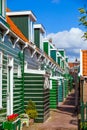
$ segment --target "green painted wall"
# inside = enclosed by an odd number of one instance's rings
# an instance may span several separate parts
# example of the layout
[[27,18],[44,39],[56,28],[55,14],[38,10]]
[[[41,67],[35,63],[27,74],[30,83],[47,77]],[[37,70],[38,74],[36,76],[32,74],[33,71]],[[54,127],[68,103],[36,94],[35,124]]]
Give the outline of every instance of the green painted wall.
[[34,29],[34,42],[39,49],[40,47],[40,29]]
[[56,50],[51,50],[51,57],[56,63]]
[[38,111],[38,116],[36,120],[36,122],[44,122],[49,116],[49,89],[44,89],[44,75],[37,74],[33,74],[25,73],[24,76],[24,102],[25,108],[27,104],[30,99],[35,102],[37,111]]
[[48,42],[44,42],[43,45],[44,52],[48,55],[49,55],[49,50],[47,49],[49,49],[48,45],[49,47],[48,43],[49,44]]
[[11,42],[10,43],[7,36],[5,39],[5,41],[3,44],[0,40],[0,50],[3,54],[2,69],[2,97],[3,101],[2,99],[3,112],[1,113],[0,114],[0,118],[4,116],[6,117],[7,113],[7,90],[8,78],[7,80],[8,74],[7,70],[8,66],[8,55],[13,57],[14,61],[13,67],[14,65],[13,72],[13,94],[14,92],[13,97],[13,113],[17,113],[19,114],[23,112],[23,99],[24,101],[22,94],[23,96],[23,87],[22,74],[20,79],[19,77],[18,79],[18,65],[22,65],[21,66],[23,69],[23,65],[22,61],[19,56],[20,49],[16,47],[14,50],[13,46]]
[[50,108],[55,109],[57,108],[58,100],[58,91],[57,93],[58,89],[57,91],[58,85],[57,80],[53,80],[52,78],[52,89],[50,89]]
[[28,23],[29,25],[28,20],[28,16],[10,16],[10,17],[16,25],[26,37],[28,40],[29,38],[29,28]]

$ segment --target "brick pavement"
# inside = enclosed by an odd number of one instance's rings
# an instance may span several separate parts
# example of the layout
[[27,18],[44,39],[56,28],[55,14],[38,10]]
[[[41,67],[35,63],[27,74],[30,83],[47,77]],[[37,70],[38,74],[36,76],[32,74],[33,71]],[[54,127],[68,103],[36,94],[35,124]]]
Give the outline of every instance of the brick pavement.
[[50,112],[50,116],[48,120],[41,124],[42,123],[35,123],[34,125],[27,127],[29,128],[24,127],[23,130],[78,130],[77,115],[76,117],[75,110],[75,104],[74,106],[75,102],[75,95],[73,90],[72,92],[67,98],[63,104],[59,107],[57,108],[59,109],[51,110]]

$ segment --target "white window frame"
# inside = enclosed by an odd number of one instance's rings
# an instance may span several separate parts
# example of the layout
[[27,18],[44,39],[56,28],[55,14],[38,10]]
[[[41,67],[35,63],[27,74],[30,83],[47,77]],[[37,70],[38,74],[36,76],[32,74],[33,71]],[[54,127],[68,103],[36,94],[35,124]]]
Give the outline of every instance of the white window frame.
[[0,60],[1,58],[0,65],[0,108],[2,108],[2,52],[0,52]]

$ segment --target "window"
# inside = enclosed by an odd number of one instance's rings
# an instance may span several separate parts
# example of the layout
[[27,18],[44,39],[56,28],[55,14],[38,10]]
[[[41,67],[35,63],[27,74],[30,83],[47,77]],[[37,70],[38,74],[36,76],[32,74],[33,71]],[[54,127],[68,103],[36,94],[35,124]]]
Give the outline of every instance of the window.
[[0,51],[0,108],[2,108],[2,53]]

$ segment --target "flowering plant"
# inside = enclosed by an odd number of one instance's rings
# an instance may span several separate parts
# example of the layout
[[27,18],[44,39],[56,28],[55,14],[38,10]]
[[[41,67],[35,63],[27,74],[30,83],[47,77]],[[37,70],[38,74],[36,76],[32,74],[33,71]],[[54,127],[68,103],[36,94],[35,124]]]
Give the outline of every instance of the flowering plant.
[[7,118],[8,121],[13,121],[17,119],[18,115],[19,114],[14,114],[7,116]]

